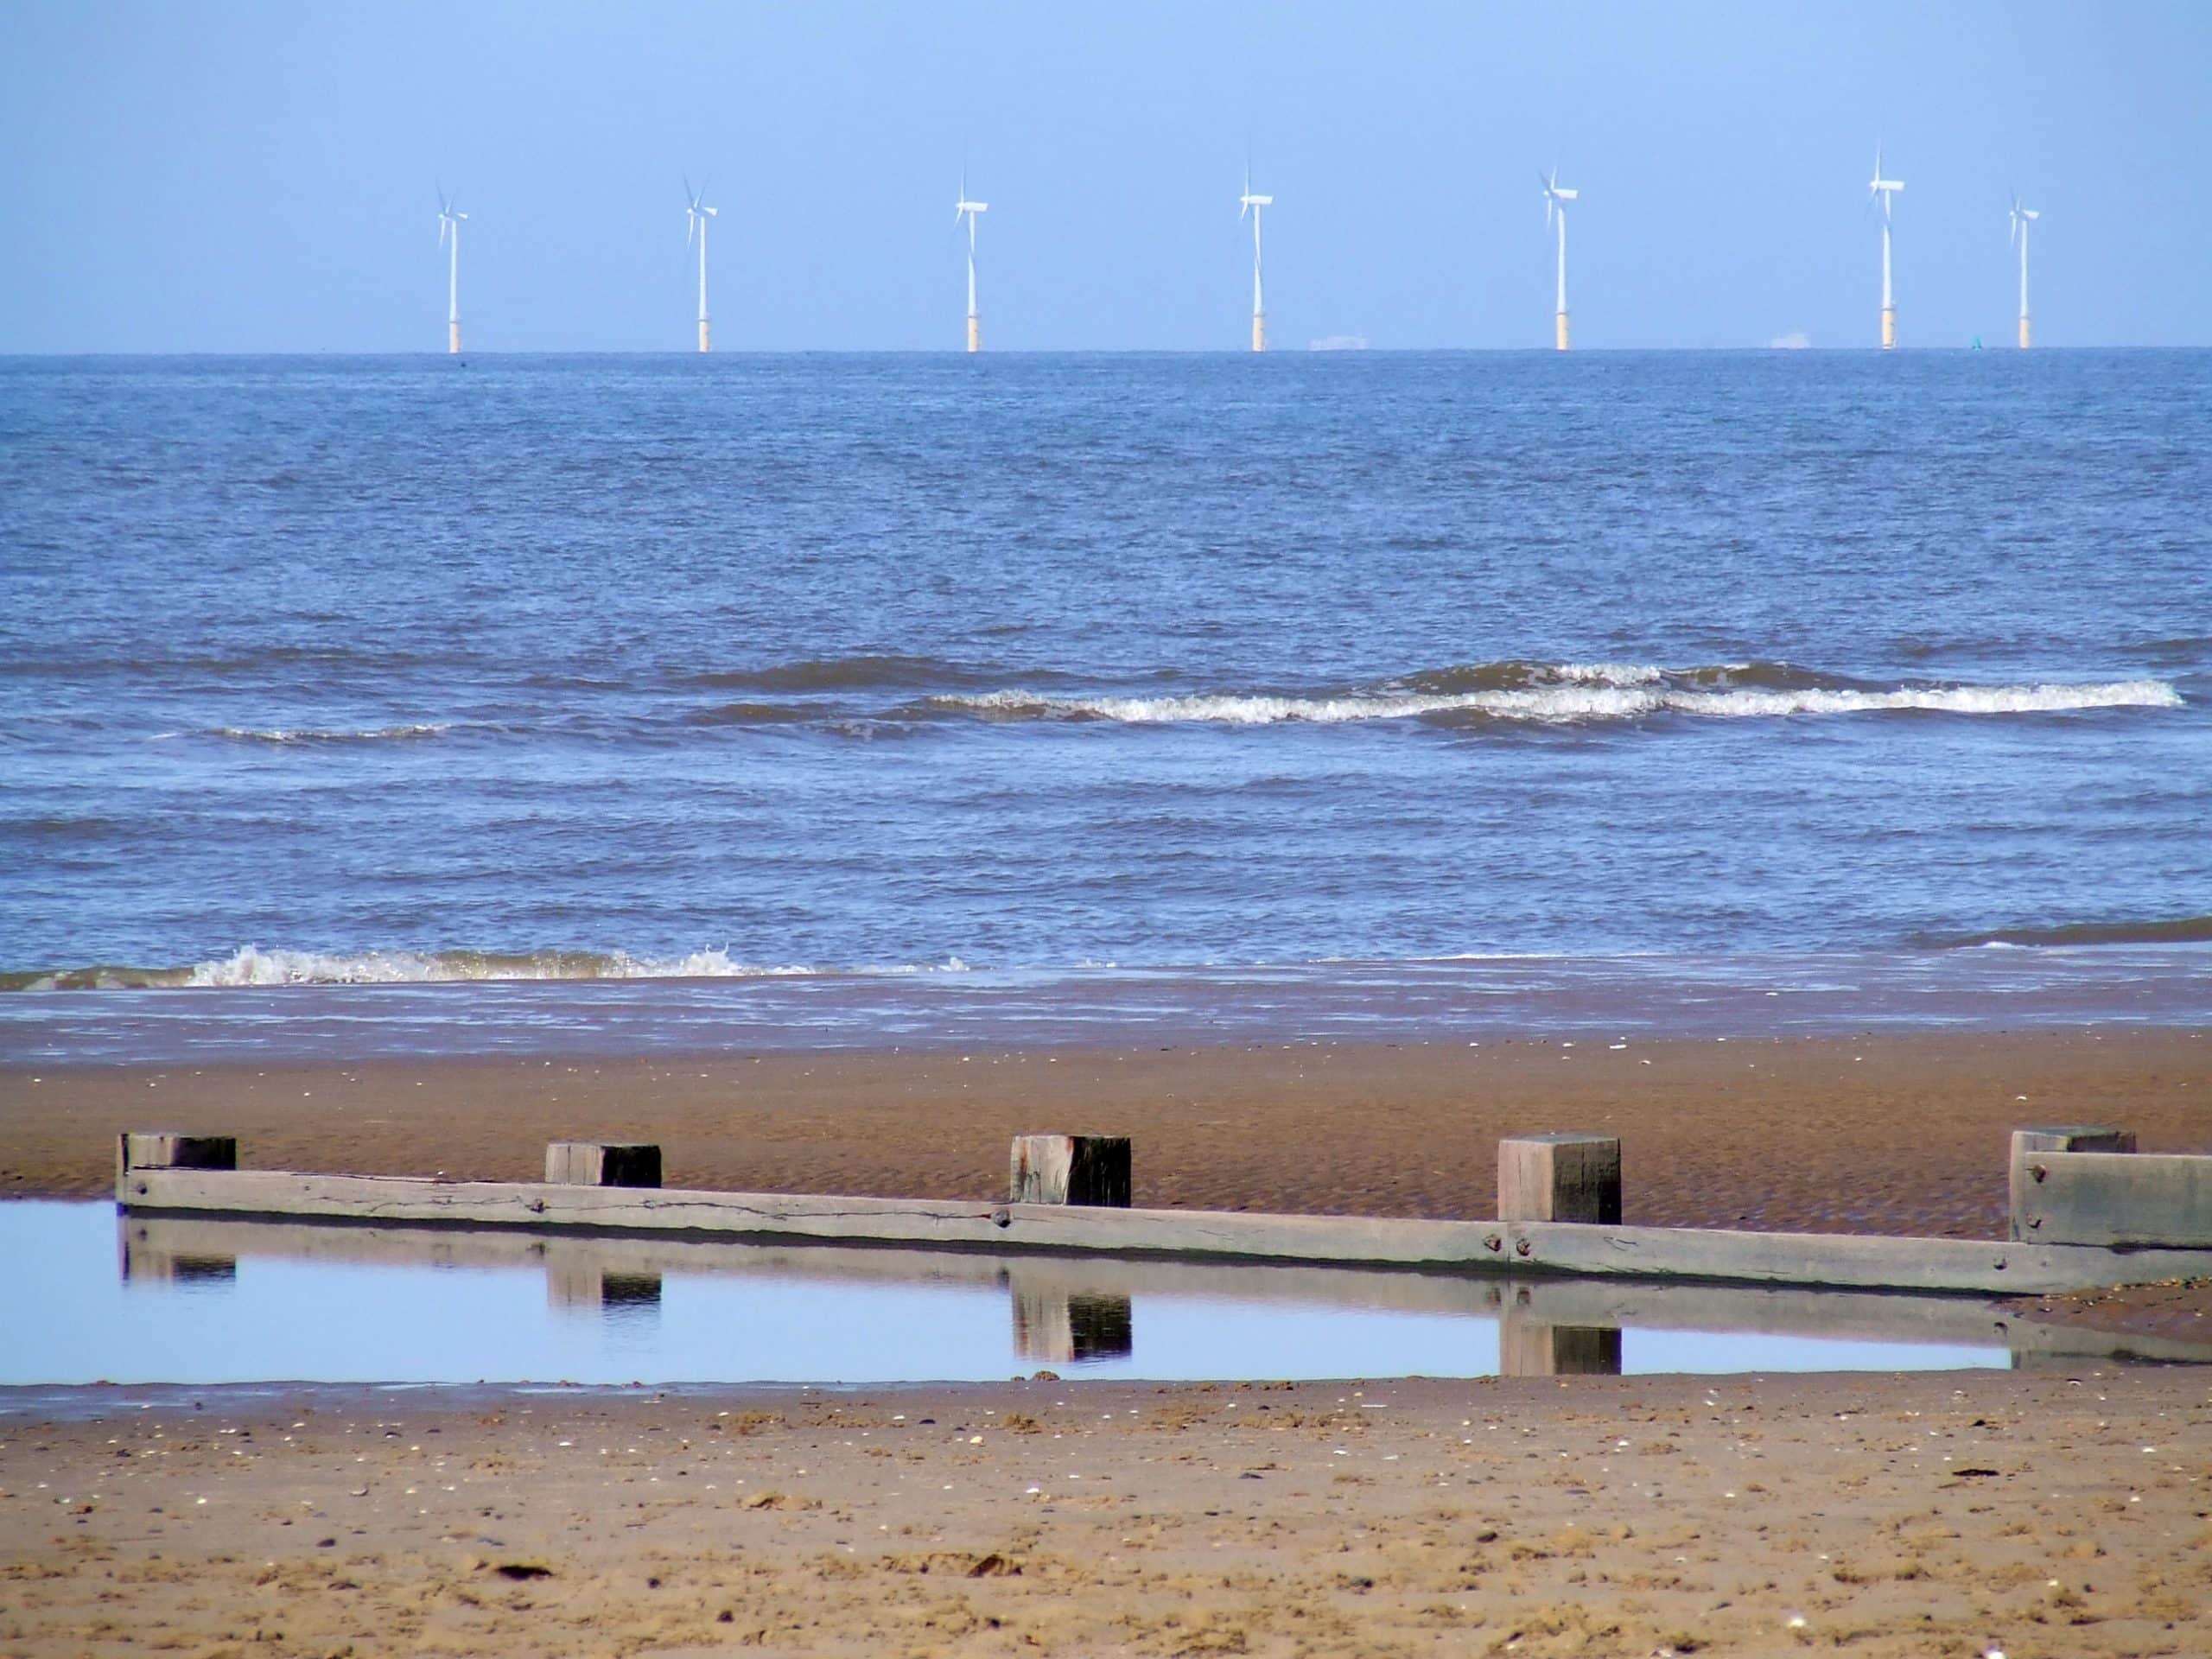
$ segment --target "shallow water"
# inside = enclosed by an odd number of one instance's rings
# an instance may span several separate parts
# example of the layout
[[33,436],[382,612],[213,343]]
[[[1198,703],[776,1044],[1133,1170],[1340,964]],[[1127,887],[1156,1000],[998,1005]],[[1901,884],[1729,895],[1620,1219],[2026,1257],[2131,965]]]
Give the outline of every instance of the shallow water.
[[1630,1042],[1662,1038],[2183,1023],[2212,1019],[2212,963],[2201,947],[2110,946],[2039,950],[2000,947],[1940,955],[1873,952],[1719,957],[1515,958],[1448,963],[1332,963],[1246,969],[1047,970],[643,980],[520,981],[145,991],[56,991],[0,999],[0,1057],[20,1065],[365,1060],[419,1055],[622,1055],[898,1047],[961,1050],[1095,1045],[1390,1040],[1474,1041],[1541,1032]]
[[0,1284],[0,1384],[328,1382],[888,1382],[995,1380],[1048,1368],[1065,1376],[1208,1379],[1683,1371],[1887,1370],[2008,1366],[2022,1338],[1980,1300],[1549,1281],[1523,1283],[1417,1274],[577,1237],[119,1216],[108,1204],[0,1203],[0,1259],[40,1266]]
[[[2207,1011],[2212,836],[2212,352],[818,358],[66,359],[0,365],[0,984],[202,983],[874,970],[1072,976],[1097,963],[1166,976],[1512,953],[1578,966],[1656,951],[1751,987],[1807,953],[1858,953],[1911,975],[2000,937],[2037,951],[2160,944]],[[2125,988],[2133,967],[2089,955],[2068,971]]]

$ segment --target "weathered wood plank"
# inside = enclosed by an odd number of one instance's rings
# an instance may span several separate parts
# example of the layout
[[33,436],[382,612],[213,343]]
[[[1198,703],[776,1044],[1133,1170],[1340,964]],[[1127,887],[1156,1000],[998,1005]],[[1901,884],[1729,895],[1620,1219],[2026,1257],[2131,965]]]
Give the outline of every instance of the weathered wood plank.
[[2212,1249],[2212,1156],[2045,1150],[2022,1154],[2015,1166],[2024,1197],[2022,1229],[2038,1243],[2166,1249]]
[[2017,1240],[2036,1236],[2028,1225],[2030,1179],[2023,1159],[2030,1153],[2064,1151],[2133,1154],[2138,1144],[2134,1131],[2103,1126],[2047,1126],[2018,1129],[2012,1134],[2009,1170],[2009,1235]]
[[547,1145],[546,1180],[550,1183],[628,1188],[658,1188],[662,1184],[662,1152],[658,1144],[584,1141],[555,1141]]
[[2212,1271],[2212,1255],[2202,1249],[2117,1250],[2043,1243],[1766,1233],[1533,1222],[1511,1224],[1171,1211],[447,1181],[256,1171],[132,1171],[118,1187],[125,1209],[240,1215],[313,1217],[392,1224],[592,1229],[757,1238],[818,1239],[971,1249],[1220,1257],[1261,1261],[1397,1266],[1889,1289],[2027,1294],[2139,1282]]
[[118,1183],[134,1168],[182,1168],[233,1171],[237,1166],[237,1143],[234,1136],[165,1132],[124,1132],[118,1137],[117,1170]]

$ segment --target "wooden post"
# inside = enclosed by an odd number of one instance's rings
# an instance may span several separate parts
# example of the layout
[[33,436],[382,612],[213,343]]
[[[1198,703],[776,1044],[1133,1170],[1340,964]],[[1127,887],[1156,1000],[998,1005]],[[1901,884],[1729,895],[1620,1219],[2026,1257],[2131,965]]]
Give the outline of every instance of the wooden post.
[[550,1184],[609,1187],[658,1188],[662,1184],[662,1155],[658,1144],[556,1141],[547,1147],[545,1180]]
[[1617,1224],[1622,1220],[1620,1144],[1617,1137],[1579,1133],[1551,1133],[1506,1138],[1500,1142],[1498,1158],[1498,1218],[1502,1221],[1553,1221]]
[[2040,1152],[2088,1152],[2134,1154],[2137,1144],[2134,1131],[2097,1126],[2062,1126],[2017,1129],[2012,1135],[2009,1169],[2010,1236],[2016,1240],[2038,1240],[2040,1230],[2031,1224],[2033,1178],[2026,1162],[2027,1154]]
[[1131,1203],[1131,1143],[1128,1137],[1076,1135],[1031,1135],[1014,1137],[1011,1147],[1008,1203],[1128,1208]]
[[192,1135],[172,1132],[124,1132],[119,1135],[117,1166],[118,1191],[131,1171],[148,1169],[233,1170],[237,1168],[237,1143],[234,1136]]

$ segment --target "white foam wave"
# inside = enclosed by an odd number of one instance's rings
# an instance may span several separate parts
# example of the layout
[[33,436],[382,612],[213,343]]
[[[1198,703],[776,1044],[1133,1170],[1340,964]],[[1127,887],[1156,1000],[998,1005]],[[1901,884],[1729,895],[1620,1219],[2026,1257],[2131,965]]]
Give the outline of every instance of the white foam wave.
[[1593,669],[1586,683],[1446,694],[1366,692],[1326,696],[1203,695],[1163,697],[1054,697],[1019,690],[935,697],[935,703],[999,717],[1104,720],[1128,723],[1198,722],[1252,725],[1298,721],[1325,723],[1417,718],[1459,712],[1539,723],[1573,723],[1634,719],[1664,713],[1726,718],[1766,718],[1913,710],[1971,715],[2021,715],[2126,707],[2179,707],[2183,700],[2171,684],[2152,680],[2002,686],[1971,685],[1904,687],[1885,690],[1847,689],[1704,689],[1664,685],[1657,670],[1643,683],[1623,684]]
[[[194,965],[181,980],[182,984],[198,988],[244,988],[323,984],[385,984],[514,980],[626,980],[672,978],[779,978],[810,976],[830,971],[811,965],[755,963],[741,961],[719,948],[664,958],[641,957],[624,953],[549,951],[526,953],[373,951],[346,955],[249,946],[226,957]],[[902,964],[846,970],[861,974],[908,974],[966,971],[967,964],[954,957],[938,965]]]
[[1560,680],[1578,683],[1593,683],[1625,686],[1656,683],[1664,677],[1664,670],[1652,665],[1608,664],[1554,664],[1548,671]]
[[335,743],[416,739],[438,735],[452,729],[452,722],[404,723],[372,728],[264,728],[224,727],[217,728],[214,734],[228,740],[280,745],[310,743]]

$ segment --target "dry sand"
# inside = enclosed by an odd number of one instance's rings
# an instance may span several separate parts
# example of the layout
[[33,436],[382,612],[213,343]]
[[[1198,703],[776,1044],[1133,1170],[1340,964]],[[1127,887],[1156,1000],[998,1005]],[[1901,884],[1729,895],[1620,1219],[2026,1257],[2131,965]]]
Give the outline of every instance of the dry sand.
[[2036,1122],[2108,1122],[2136,1128],[2145,1150],[2212,1147],[2212,1039],[2198,1030],[2107,1028],[2063,1032],[1626,1043],[1594,1039],[1187,1048],[389,1062],[362,1065],[0,1068],[0,1196],[94,1195],[111,1191],[114,1137],[123,1128],[169,1128],[236,1133],[250,1166],[535,1179],[550,1138],[644,1140],[663,1144],[669,1184],[754,1190],[958,1198],[1002,1192],[1008,1137],[1022,1131],[1080,1128],[1135,1136],[1135,1201],[1141,1205],[1481,1217],[1493,1210],[1495,1142],[1503,1135],[1556,1128],[1610,1130],[1624,1140],[1625,1219],[1634,1223],[1995,1236],[2005,1228],[2007,1132]]
[[2212,1653],[2212,1390],[2202,1370],[2084,1369],[2046,1374],[1421,1382],[1202,1388],[1065,1382],[751,1395],[212,1395],[137,1409],[129,1390],[94,1395],[78,1421],[0,1420],[0,1654],[536,1654],[1020,1655],[1742,1654],[2127,1656]]

